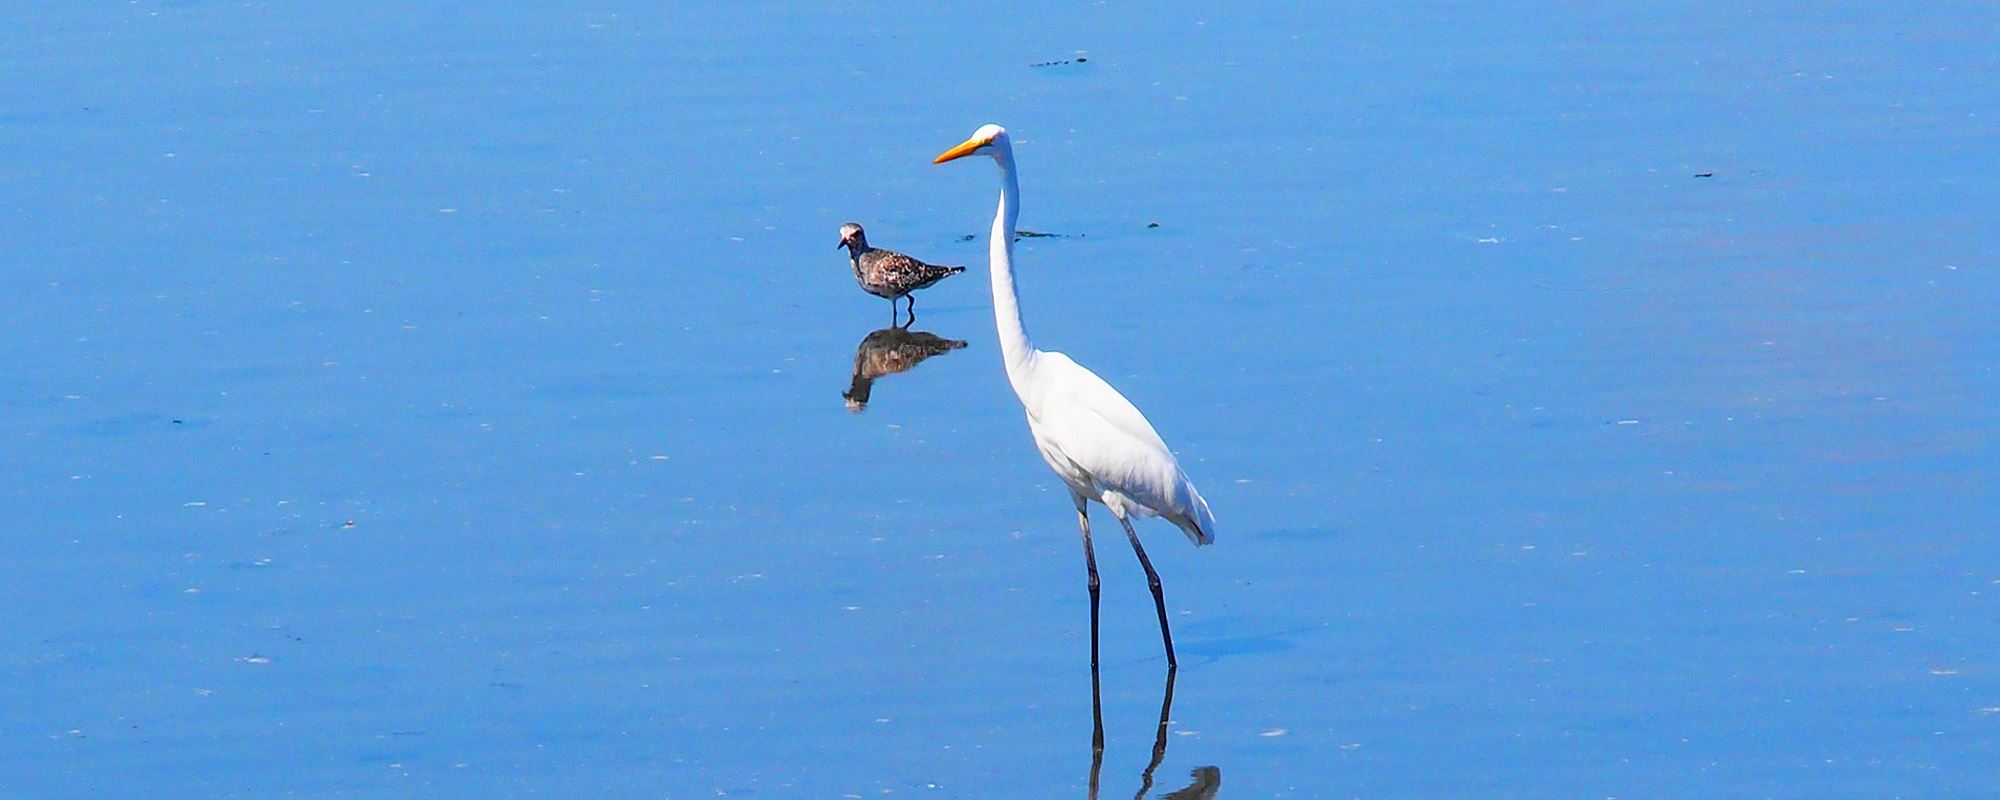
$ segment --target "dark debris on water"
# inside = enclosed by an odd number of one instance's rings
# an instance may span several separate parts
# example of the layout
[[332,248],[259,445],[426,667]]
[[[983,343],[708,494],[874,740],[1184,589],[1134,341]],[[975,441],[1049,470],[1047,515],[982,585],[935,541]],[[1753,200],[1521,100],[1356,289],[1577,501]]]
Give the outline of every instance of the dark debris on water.
[[1088,59],[1085,54],[1080,53],[1073,58],[1032,63],[1028,66],[1035,68],[1087,63]]
[[[1064,234],[1020,229],[1016,231],[1015,241],[1034,238],[1084,238],[1088,234]],[[957,239],[961,242],[969,242],[974,241],[978,238],[978,234],[964,234]]]

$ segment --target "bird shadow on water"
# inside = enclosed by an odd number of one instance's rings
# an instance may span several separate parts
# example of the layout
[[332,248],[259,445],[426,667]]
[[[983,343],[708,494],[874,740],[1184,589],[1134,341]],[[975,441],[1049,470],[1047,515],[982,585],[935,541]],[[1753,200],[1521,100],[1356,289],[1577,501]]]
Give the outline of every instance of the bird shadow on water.
[[874,381],[884,376],[908,371],[931,357],[966,347],[966,340],[948,339],[929,332],[911,330],[907,327],[893,326],[869,332],[856,348],[850,387],[841,394],[849,411],[860,413],[871,400]]
[[[1139,788],[1133,798],[1140,800],[1153,788],[1155,774],[1165,757],[1177,670],[1170,667],[1165,678],[1159,715],[1150,760],[1141,774]],[[1088,799],[1095,800],[1099,797],[1105,738],[1103,724],[1101,686],[1098,669],[1092,668],[1092,758],[1088,775]],[[1191,782],[1186,787],[1163,795],[1170,800],[1202,800],[1215,797],[1221,784],[1221,772],[1217,766],[1203,766],[1190,771]]]
[[[1198,659],[1197,664],[1213,664],[1226,658],[1261,655],[1292,650],[1298,646],[1294,639],[1300,636],[1322,632],[1323,627],[1315,625],[1302,625],[1274,631],[1245,633],[1228,636],[1200,636],[1205,631],[1200,628],[1195,629],[1197,637],[1182,646],[1181,651]],[[1250,626],[1255,622],[1244,622],[1245,627]]]

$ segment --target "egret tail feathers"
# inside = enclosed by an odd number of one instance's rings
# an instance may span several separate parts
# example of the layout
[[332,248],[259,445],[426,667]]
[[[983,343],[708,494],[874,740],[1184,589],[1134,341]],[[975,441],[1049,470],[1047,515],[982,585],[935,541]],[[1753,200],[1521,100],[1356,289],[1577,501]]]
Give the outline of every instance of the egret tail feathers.
[[1180,528],[1193,544],[1198,547],[1213,544],[1216,525],[1212,512],[1205,500],[1189,481],[1183,477],[1181,490],[1184,495],[1180,504],[1184,510],[1164,517]]

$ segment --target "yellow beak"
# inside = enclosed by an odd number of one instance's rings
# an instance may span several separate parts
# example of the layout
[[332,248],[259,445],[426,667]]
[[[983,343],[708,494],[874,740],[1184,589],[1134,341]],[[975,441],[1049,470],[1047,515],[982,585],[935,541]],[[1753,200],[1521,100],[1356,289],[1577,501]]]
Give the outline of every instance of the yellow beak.
[[977,149],[986,145],[988,141],[976,139],[968,139],[968,140],[938,155],[934,160],[934,164],[940,164],[973,154]]

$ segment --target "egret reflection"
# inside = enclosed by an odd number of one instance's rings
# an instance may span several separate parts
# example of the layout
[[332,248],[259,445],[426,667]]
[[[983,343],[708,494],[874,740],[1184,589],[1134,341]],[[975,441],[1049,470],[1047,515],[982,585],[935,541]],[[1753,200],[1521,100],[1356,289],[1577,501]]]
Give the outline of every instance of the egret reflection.
[[967,341],[944,338],[929,332],[913,331],[903,327],[892,326],[870,332],[861,341],[856,350],[850,387],[842,395],[849,410],[855,412],[864,410],[872,395],[873,382],[880,377],[910,370],[923,361],[937,355],[965,347]]
[[1191,783],[1185,788],[1162,795],[1167,800],[1210,800],[1216,796],[1221,784],[1221,774],[1219,768],[1212,766],[1197,767],[1190,772]]
[[[1143,798],[1152,790],[1156,772],[1164,760],[1176,679],[1176,670],[1170,667],[1166,674],[1151,756],[1140,777],[1140,785],[1134,796],[1136,800]],[[1098,799],[1105,741],[1102,716],[1101,687],[1098,671],[1092,668],[1092,713],[1093,717],[1092,758],[1088,779],[1088,799]],[[1221,773],[1217,766],[1202,766],[1190,772],[1191,783],[1184,788],[1168,793],[1164,797],[1182,800],[1196,800],[1215,797],[1221,783]]]

